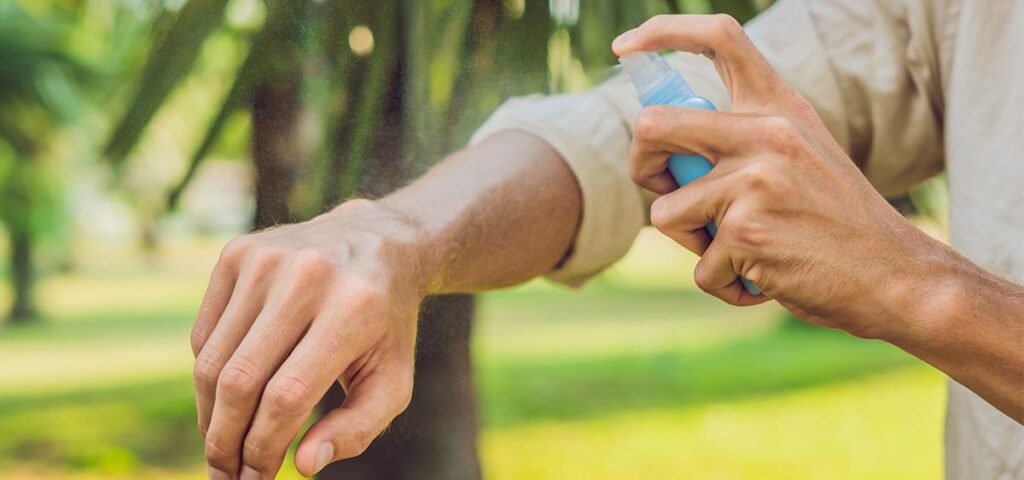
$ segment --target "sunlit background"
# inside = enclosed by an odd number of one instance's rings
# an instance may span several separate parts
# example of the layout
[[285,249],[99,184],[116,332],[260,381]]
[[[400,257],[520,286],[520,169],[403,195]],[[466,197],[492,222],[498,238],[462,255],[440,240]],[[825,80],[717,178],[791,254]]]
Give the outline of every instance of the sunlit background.
[[[746,20],[771,2],[748,0],[393,0],[0,0],[0,251],[5,282],[0,291],[5,317],[0,328],[0,478],[201,478],[206,471],[194,415],[188,334],[208,274],[224,241],[254,228],[307,219],[351,195],[383,195],[463,144],[476,126],[508,96],[584,90],[607,78],[615,61],[608,47],[612,38],[655,13],[724,11]],[[690,279],[695,258],[652,231],[644,231],[625,260],[580,291],[571,292],[540,282],[477,297],[476,309],[449,314],[473,316],[472,348],[480,430],[477,442],[483,476],[496,479],[633,478],[939,478],[941,471],[941,432],[944,391],[942,375],[885,344],[803,325],[774,304],[744,309],[729,307],[698,291]],[[937,237],[944,231],[944,190],[940,179],[895,202]],[[281,478],[299,477],[288,463]]]

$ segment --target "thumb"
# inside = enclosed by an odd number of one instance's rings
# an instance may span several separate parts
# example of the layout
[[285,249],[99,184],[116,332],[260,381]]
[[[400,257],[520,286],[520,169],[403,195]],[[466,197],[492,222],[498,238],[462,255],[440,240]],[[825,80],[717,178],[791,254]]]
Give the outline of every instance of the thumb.
[[296,467],[302,475],[313,476],[330,463],[362,454],[376,437],[385,430],[392,420],[408,406],[412,392],[412,373],[400,373],[383,370],[375,370],[354,381],[342,406],[326,414],[307,431],[296,450],[295,459]]

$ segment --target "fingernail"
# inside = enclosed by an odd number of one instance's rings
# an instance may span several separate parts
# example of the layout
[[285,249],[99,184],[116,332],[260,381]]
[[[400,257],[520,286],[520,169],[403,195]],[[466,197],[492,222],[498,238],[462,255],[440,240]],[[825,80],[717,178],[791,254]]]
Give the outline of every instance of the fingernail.
[[316,473],[323,469],[331,460],[333,457],[334,449],[332,444],[328,442],[320,444],[317,450],[315,458],[315,466],[314,473]]
[[231,477],[227,473],[213,467],[210,467],[208,471],[209,479],[212,480],[231,480]]
[[632,29],[625,32],[620,35],[614,40],[612,44],[612,48],[617,51],[622,49],[628,46],[631,41],[635,38],[636,34],[636,29]]
[[241,473],[240,480],[261,480],[262,477],[260,473],[254,469],[248,466],[244,466]]

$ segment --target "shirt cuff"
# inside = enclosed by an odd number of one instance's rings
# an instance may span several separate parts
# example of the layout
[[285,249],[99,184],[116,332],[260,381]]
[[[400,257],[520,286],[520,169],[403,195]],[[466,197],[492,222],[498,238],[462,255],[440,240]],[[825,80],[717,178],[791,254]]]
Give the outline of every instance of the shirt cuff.
[[560,154],[574,174],[582,193],[582,219],[572,247],[567,256],[556,269],[546,275],[552,281],[574,287],[581,285],[625,255],[645,221],[646,216],[640,191],[630,178],[628,167],[628,152],[631,135],[618,111],[593,92],[580,94],[544,96],[536,95],[511,99],[501,106],[473,135],[470,144],[476,144],[501,131],[518,130],[533,134],[546,142]]

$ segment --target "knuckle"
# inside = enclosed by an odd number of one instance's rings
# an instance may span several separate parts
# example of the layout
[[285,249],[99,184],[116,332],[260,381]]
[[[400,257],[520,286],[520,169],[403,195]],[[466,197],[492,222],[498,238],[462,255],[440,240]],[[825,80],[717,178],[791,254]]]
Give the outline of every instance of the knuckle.
[[658,106],[651,106],[643,109],[637,118],[634,128],[634,135],[635,139],[641,142],[651,142],[660,138],[665,124],[667,120],[667,112],[666,107]]
[[766,192],[772,188],[773,176],[773,172],[766,164],[759,162],[748,165],[738,173],[740,180],[740,186],[744,192]]
[[693,277],[695,285],[703,291],[706,292],[711,293],[711,287],[707,279],[707,275],[704,269],[707,268],[703,266],[703,262],[698,262],[694,270],[694,275]]
[[207,349],[203,349],[197,356],[193,369],[193,375],[196,382],[201,385],[211,389],[216,385],[221,372],[222,366],[214,354]]
[[763,120],[762,136],[762,140],[768,150],[778,153],[786,154],[792,151],[799,145],[801,138],[796,128],[788,119],[781,117],[768,117]]
[[670,228],[671,225],[673,212],[670,204],[664,197],[660,197],[652,203],[650,210],[650,218],[651,224],[659,230],[664,231]]
[[744,215],[738,218],[733,218],[730,226],[728,230],[728,234],[731,239],[733,244],[741,247],[758,248],[764,247],[767,243],[767,233],[764,227],[760,222],[748,215]]
[[734,40],[743,34],[743,29],[741,24],[732,16],[724,13],[718,13],[713,16],[713,23],[714,33],[718,38],[720,40]]
[[246,438],[243,445],[242,452],[242,460],[244,464],[262,473],[272,473],[267,471],[271,468],[272,460],[277,458],[281,452],[277,452],[271,445],[264,440],[258,439]]
[[254,395],[259,387],[259,381],[254,362],[240,358],[232,358],[225,366],[222,370],[218,378],[218,390],[227,397],[244,397]]
[[275,247],[263,245],[252,249],[249,255],[249,259],[257,268],[257,273],[262,274],[268,271],[278,264],[284,254],[281,250]]
[[204,454],[209,464],[222,470],[231,470],[234,466],[234,459],[238,456],[229,450],[229,448],[211,436],[206,438],[204,445]]
[[312,249],[306,249],[295,254],[293,261],[296,267],[301,275],[311,275],[318,276],[330,270],[331,264],[329,256],[326,252]]
[[293,417],[301,414],[312,397],[312,390],[305,381],[293,375],[282,375],[273,378],[267,386],[264,400],[273,415],[285,417]]
[[763,285],[764,277],[764,271],[762,267],[758,264],[754,264],[748,268],[744,274],[744,277],[754,284],[759,286]]
[[631,162],[630,169],[630,178],[634,183],[639,185],[647,179],[645,174],[643,170],[639,164],[635,162]]
[[372,310],[377,308],[385,303],[387,295],[382,287],[367,279],[360,279],[350,281],[346,288],[347,294],[347,303],[354,312],[363,312]]
[[237,237],[228,242],[222,250],[220,258],[220,262],[231,264],[235,263],[241,259],[256,243],[250,235]]

